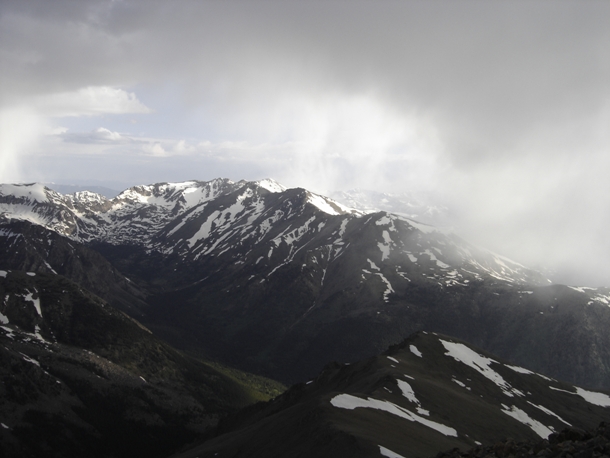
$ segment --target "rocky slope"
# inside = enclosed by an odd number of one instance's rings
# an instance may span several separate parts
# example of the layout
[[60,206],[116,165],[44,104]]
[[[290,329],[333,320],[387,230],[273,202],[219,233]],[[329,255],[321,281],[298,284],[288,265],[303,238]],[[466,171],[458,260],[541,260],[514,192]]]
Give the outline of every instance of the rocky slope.
[[117,270],[100,254],[84,245],[61,235],[40,225],[25,221],[0,221],[0,264],[3,269],[18,270],[62,275],[109,302],[115,307],[127,312],[132,316],[141,317],[146,306],[146,293]]
[[416,334],[379,356],[349,365],[331,364],[315,379],[293,387],[281,396],[265,404],[251,407],[222,425],[219,436],[180,454],[175,458],[213,457],[336,457],[402,457],[409,458],[435,456],[439,450],[459,449],[466,450],[479,446],[477,454],[467,456],[484,456],[480,452],[508,437],[516,441],[548,439],[552,444],[557,441],[557,433],[569,426],[577,428],[593,428],[608,416],[610,409],[610,396],[566,384],[509,363],[459,340],[450,337],[423,332]]
[[559,456],[572,456],[598,458],[605,456],[610,456],[610,427],[603,421],[596,429],[587,431],[577,428],[569,427],[564,429],[560,432],[551,434],[549,438],[536,441],[519,441],[509,438],[486,447],[478,446],[466,451],[455,449],[437,454],[437,458],[478,457],[488,456],[501,458],[509,456],[521,457],[536,456],[543,458],[551,458]]
[[219,418],[244,406],[278,393],[278,385],[263,379],[241,375],[181,354],[154,336],[142,325],[67,279],[58,275],[16,271],[0,271],[0,456],[112,457],[165,456],[177,447],[196,438],[216,424]]

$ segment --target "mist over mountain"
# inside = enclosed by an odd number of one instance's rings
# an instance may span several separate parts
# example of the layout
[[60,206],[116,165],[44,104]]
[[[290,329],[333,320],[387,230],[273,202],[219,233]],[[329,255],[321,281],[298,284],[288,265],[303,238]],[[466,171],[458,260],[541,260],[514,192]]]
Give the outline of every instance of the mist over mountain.
[[[301,188],[288,189],[270,179],[253,182],[218,179],[206,182],[196,181],[135,186],[110,199],[87,191],[64,196],[39,185],[2,185],[0,200],[7,248],[4,257],[10,268],[22,269],[35,268],[66,274],[90,288],[83,263],[66,270],[65,255],[51,255],[43,234],[26,241],[27,225],[41,226],[69,240],[65,247],[78,243],[101,255],[127,280],[98,283],[97,292],[179,347],[288,382],[299,381],[317,372],[330,359],[349,361],[372,355],[418,330],[427,329],[458,336],[543,373],[592,386],[610,386],[609,354],[602,349],[607,338],[603,327],[608,317],[608,288],[576,288],[554,285],[540,273],[462,240],[449,229],[436,228],[396,214],[358,210]],[[570,333],[560,331],[570,321]],[[69,258],[71,265],[86,254],[80,256]]]
[[343,456],[399,458],[610,458],[610,427],[603,423],[610,384],[610,179],[610,52],[610,1],[366,1],[236,0],[230,1],[7,0],[0,7],[0,457],[113,458]]
[[412,192],[397,194],[361,189],[352,189],[347,191],[337,191],[329,193],[329,197],[350,207],[370,213],[381,211],[401,215],[413,220],[439,227],[446,227],[451,228],[454,223],[451,210],[446,204],[442,203],[441,197],[430,194]]
[[[354,188],[348,190],[328,192],[328,197],[347,206],[367,213],[381,211],[397,214],[411,219],[438,227],[442,227],[460,234],[466,234],[465,238],[471,242],[484,247],[495,245],[495,251],[529,266],[541,272],[555,283],[594,287],[605,286],[609,280],[603,268],[597,268],[597,260],[592,256],[585,264],[575,256],[571,261],[558,259],[556,253],[545,257],[526,250],[522,247],[513,251],[508,245],[499,244],[479,229],[474,230],[465,226],[464,209],[455,200],[439,190],[435,191],[383,192],[370,189]],[[112,181],[99,181],[89,184],[82,182],[78,184],[47,184],[49,188],[63,194],[70,194],[87,190],[111,199],[118,195],[126,184]],[[499,228],[488,228],[487,231],[495,231]],[[517,237],[517,234],[509,235],[505,238]]]

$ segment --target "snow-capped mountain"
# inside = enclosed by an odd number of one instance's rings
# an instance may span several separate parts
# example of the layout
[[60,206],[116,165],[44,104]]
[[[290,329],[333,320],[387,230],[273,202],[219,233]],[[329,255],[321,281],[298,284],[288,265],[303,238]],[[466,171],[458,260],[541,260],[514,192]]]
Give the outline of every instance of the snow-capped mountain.
[[215,180],[207,183],[191,182],[132,187],[110,200],[101,195],[86,191],[78,192],[64,196],[40,184],[12,185],[0,185],[0,213],[5,218],[26,220],[43,226],[76,241],[85,242],[92,240],[101,240],[116,244],[133,239],[145,244],[150,236],[186,209],[215,198],[236,186],[228,180]]
[[[330,364],[314,380],[295,386],[273,401],[250,409],[232,423],[226,425],[222,435],[175,456],[181,458],[224,456],[237,458],[261,456],[328,457],[340,456],[409,458],[435,456],[439,451],[457,448],[464,450],[479,446],[492,446],[509,436],[514,441],[556,440],[558,433],[568,427],[593,428],[606,418],[610,410],[610,396],[566,384],[502,360],[455,338],[423,332],[414,335],[381,355],[349,365]],[[572,438],[584,436],[584,432],[574,429]],[[564,449],[568,451],[571,444],[566,443]],[[499,453],[495,456],[511,456]]]
[[[287,251],[286,255],[270,264],[271,270],[292,261],[295,253],[303,248],[303,243],[328,249],[330,259],[342,252],[352,227],[362,224],[379,227],[378,248],[382,260],[400,257],[413,263],[422,258],[423,262],[435,264],[438,269],[430,276],[450,285],[488,274],[508,282],[548,282],[539,275],[514,262],[477,248],[460,240],[449,231],[444,231],[398,215],[372,215],[343,205],[333,200],[302,189],[287,189],[272,180],[234,183],[224,178],[205,182],[164,183],[130,188],[111,200],[97,194],[85,191],[63,196],[39,184],[21,185],[0,185],[0,215],[6,220],[25,220],[40,225],[79,242],[102,242],[114,245],[133,244],[157,250],[165,254],[178,254],[186,259],[221,255],[238,244],[251,247],[246,256],[262,246],[267,247],[269,259],[275,250]],[[411,246],[406,240],[409,231],[415,231],[418,241]],[[317,210],[306,219],[302,218],[308,204]],[[234,260],[244,262],[243,253],[238,253]]]
[[[328,360],[351,361],[375,354],[422,328],[460,337],[532,369],[576,383],[610,387],[610,337],[606,331],[610,323],[610,289],[584,289],[553,285],[537,272],[464,241],[451,232],[387,212],[366,213],[301,188],[287,189],[270,179],[253,182],[219,179],[206,182],[163,183],[130,188],[111,200],[87,191],[64,196],[37,184],[0,186],[0,240],[5,250],[0,255],[0,268],[56,272],[68,277],[146,323],[148,327],[175,344],[243,368],[293,383],[317,372]],[[93,251],[110,265],[95,289],[95,275],[83,275],[95,263]]]

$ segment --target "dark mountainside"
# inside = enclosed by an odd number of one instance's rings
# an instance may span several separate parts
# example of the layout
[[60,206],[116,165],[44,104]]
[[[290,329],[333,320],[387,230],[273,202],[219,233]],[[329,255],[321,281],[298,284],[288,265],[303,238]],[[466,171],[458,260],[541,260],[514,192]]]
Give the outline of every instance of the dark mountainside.
[[6,269],[58,274],[70,279],[82,287],[104,299],[117,308],[137,317],[143,317],[142,310],[146,308],[146,293],[114,268],[102,255],[80,243],[75,242],[53,231],[26,221],[13,221],[0,223],[0,232],[4,235],[0,238],[1,266]]
[[455,338],[423,332],[412,336],[382,355],[349,365],[331,363],[312,381],[294,386],[274,400],[248,408],[221,424],[218,437],[175,456],[177,458],[211,457],[236,458],[240,457],[357,457],[386,456],[411,458],[434,456],[439,450],[468,449],[476,446],[489,447],[508,437],[531,441],[544,438],[569,426],[591,429],[608,418],[610,396],[577,388],[510,364]]
[[[2,431],[15,454],[33,437],[42,438],[33,453],[65,449],[61,456],[81,456],[84,450],[99,450],[100,456],[160,456],[198,437],[221,417],[282,389],[272,382],[225,367],[230,366],[292,384],[315,377],[329,361],[340,361],[323,374],[352,370],[413,333],[424,329],[462,339],[515,364],[563,381],[597,389],[610,387],[610,289],[553,285],[539,273],[462,240],[453,233],[386,212],[364,213],[303,189],[286,189],[271,180],[234,182],[220,179],[207,182],[163,183],[131,188],[111,199],[87,191],[64,196],[40,185],[0,185],[0,269],[10,271],[1,284],[10,291],[0,306],[0,334],[11,362],[2,371],[12,385],[31,386],[32,398],[8,397],[2,411],[12,412]],[[363,443],[366,456],[379,456],[381,443],[361,442],[359,427],[326,428],[353,417],[353,411],[327,413],[327,399],[321,412],[306,402],[280,413],[279,431],[285,430],[299,450],[317,436],[315,453],[329,453]],[[285,407],[287,400],[310,393],[316,406],[327,386],[313,393],[314,384],[294,388],[272,405]],[[440,441],[430,435],[426,454],[445,448],[473,446],[461,436]],[[502,431],[514,429],[497,404],[484,417]],[[573,425],[592,429],[604,416],[595,414],[593,424],[577,415]],[[70,303],[72,322],[54,308],[55,301]],[[471,426],[482,442],[505,438]],[[570,414],[559,407],[548,408],[565,419],[582,408],[575,405]],[[526,439],[532,430],[520,426],[513,437]],[[303,433],[292,429],[295,420],[312,427]],[[68,393],[49,391],[48,386],[69,386]],[[42,320],[33,310],[39,293]],[[134,437],[132,447],[122,445],[126,436]],[[39,409],[44,420],[27,417]],[[531,407],[519,404],[518,408],[532,416]],[[250,440],[240,432],[235,444]],[[46,373],[58,379],[45,381]],[[244,421],[255,421],[245,412]]]
[[181,354],[154,336],[140,324],[65,278],[51,274],[0,271],[0,339],[0,413],[2,425],[0,432],[0,456],[114,456],[118,457],[165,456],[177,447],[198,438],[205,431],[216,424],[219,418],[244,406],[279,393],[277,384],[253,376],[250,384],[245,374],[235,378],[236,373]]
[[145,323],[153,331],[179,348],[291,383],[314,376],[328,360],[351,361],[377,354],[416,330],[426,329],[460,337],[507,359],[560,379],[593,387],[610,387],[610,307],[610,290],[551,285],[541,275],[511,261],[467,243],[454,234],[384,212],[365,214],[303,189],[285,189],[271,181],[234,183],[226,180],[132,187],[112,200],[87,192],[64,197],[39,185],[4,186],[0,201],[4,217],[2,264],[5,268],[59,272]]
[[594,458],[599,458],[610,455],[610,427],[606,422],[602,422],[596,429],[588,431],[577,428],[566,428],[560,432],[552,434],[547,440],[521,442],[513,439],[507,439],[487,447],[477,447],[466,451],[452,450],[438,453],[435,458],[456,458],[461,457],[468,458],[483,457],[487,456],[501,458],[512,456],[519,458],[533,456],[548,458],[568,456]]

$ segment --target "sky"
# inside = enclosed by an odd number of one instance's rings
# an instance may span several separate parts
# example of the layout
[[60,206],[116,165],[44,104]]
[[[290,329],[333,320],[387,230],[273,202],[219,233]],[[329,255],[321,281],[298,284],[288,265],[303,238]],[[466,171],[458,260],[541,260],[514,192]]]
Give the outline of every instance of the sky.
[[304,187],[320,193],[359,188],[395,193],[426,193],[451,208],[456,232],[467,240],[533,267],[554,269],[557,281],[588,286],[610,285],[610,242],[607,232],[610,213],[610,1],[451,1],[260,1],[99,1],[0,1],[0,182],[45,182],[102,185],[119,190],[137,184],[221,177],[252,180],[269,177],[289,187]]

